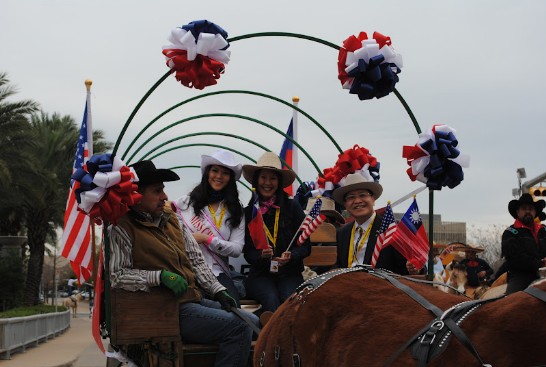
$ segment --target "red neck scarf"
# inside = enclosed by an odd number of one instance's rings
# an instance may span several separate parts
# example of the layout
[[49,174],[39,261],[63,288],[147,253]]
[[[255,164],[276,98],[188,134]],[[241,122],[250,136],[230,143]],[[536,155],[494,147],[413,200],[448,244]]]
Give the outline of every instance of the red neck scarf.
[[514,223],[514,228],[525,228],[531,231],[531,233],[532,233],[536,243],[538,244],[538,232],[542,225],[541,223],[535,221],[534,220],[532,225],[530,226],[525,225],[525,224],[518,219],[516,219]]
[[276,196],[274,195],[269,199],[263,202],[260,202],[260,210],[261,214],[265,214],[270,208],[280,208],[276,205],[275,204]]

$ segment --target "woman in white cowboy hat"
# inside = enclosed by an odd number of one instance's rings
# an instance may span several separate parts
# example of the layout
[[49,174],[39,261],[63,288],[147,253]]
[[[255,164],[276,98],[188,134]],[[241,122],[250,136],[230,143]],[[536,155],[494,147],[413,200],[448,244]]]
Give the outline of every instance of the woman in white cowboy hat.
[[250,200],[249,204],[245,209],[245,217],[247,228],[245,239],[244,256],[251,267],[246,282],[247,295],[261,303],[263,311],[275,311],[295,290],[303,281],[303,259],[310,254],[311,247],[308,239],[301,245],[294,244],[287,250],[306,215],[297,201],[290,198],[282,189],[291,185],[295,178],[295,173],[290,170],[283,170],[280,160],[276,154],[271,152],[266,152],[260,157],[255,165],[243,165],[243,176],[255,188],[259,203],[259,210],[263,219],[267,242],[263,248],[253,241],[247,226],[253,218],[254,200]]
[[173,202],[173,206],[200,246],[205,259],[210,268],[221,284],[225,286],[239,305],[239,291],[232,280],[229,265],[229,257],[238,257],[242,252],[244,244],[244,227],[243,210],[239,198],[236,182],[241,176],[241,164],[237,162],[232,154],[225,150],[218,150],[209,155],[201,155],[201,169],[202,175],[201,182],[192,190],[190,194],[182,197]]

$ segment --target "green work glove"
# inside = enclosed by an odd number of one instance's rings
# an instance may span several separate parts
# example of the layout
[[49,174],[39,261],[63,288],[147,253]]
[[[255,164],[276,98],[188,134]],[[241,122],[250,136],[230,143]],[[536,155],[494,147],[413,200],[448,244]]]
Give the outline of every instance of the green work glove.
[[224,291],[217,292],[214,296],[214,299],[220,303],[222,309],[226,311],[230,312],[232,307],[238,308],[235,299],[230,296],[228,292],[224,290]]
[[178,297],[185,293],[187,289],[188,285],[187,281],[180,275],[166,270],[162,270],[160,277],[161,283],[173,291],[174,295]]

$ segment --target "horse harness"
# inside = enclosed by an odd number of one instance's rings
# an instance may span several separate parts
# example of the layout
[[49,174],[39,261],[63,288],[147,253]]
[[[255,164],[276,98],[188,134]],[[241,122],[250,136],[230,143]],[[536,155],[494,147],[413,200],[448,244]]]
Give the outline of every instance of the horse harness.
[[[300,285],[288,301],[298,301],[294,319],[301,305],[306,302],[306,298],[328,281],[337,276],[348,273],[363,271],[388,281],[396,287],[404,292],[426,309],[433,313],[437,317],[428,324],[399,348],[384,365],[384,367],[391,366],[403,351],[411,347],[413,356],[417,361],[417,366],[424,367],[431,359],[436,357],[445,350],[452,334],[458,338],[461,343],[473,354],[483,367],[491,367],[491,365],[484,363],[474,346],[459,325],[463,321],[474,311],[486,303],[502,298],[503,296],[486,300],[475,300],[463,302],[452,307],[444,312],[412,289],[395,278],[400,277],[414,282],[427,283],[433,283],[398,275],[382,269],[373,269],[368,265],[361,265],[351,268],[344,268],[336,269],[310,279]],[[293,336],[292,347],[292,361],[293,367],[301,367],[301,359],[297,349],[297,341]],[[280,347],[276,345],[274,351],[274,358],[278,366],[280,366]],[[265,364],[265,351],[261,351],[260,366]],[[532,295],[546,302],[546,292],[538,291],[544,293],[540,296]]]

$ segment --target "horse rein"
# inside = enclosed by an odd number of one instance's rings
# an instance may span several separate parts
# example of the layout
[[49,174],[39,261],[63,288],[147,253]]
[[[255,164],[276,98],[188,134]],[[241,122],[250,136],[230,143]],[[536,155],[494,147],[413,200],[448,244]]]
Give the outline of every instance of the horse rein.
[[[384,367],[391,366],[401,353],[417,340],[423,345],[427,345],[426,351],[421,351],[418,356],[419,366],[425,366],[428,361],[428,353],[436,337],[436,333],[441,330],[446,326],[451,332],[476,358],[484,367],[491,366],[483,362],[479,354],[472,343],[463,331],[454,320],[446,317],[450,312],[444,312],[439,308],[431,303],[422,296],[416,292],[410,287],[398,281],[395,277],[403,278],[415,282],[433,284],[439,282],[424,281],[398,275],[383,269],[374,269],[369,265],[359,265],[352,268],[342,268],[333,270],[308,280],[299,286],[296,290],[295,299],[304,305],[305,298],[322,286],[327,281],[339,275],[359,271],[363,271],[380,278],[387,280],[397,288],[401,290],[426,309],[433,313],[437,318],[427,325],[403,345],[391,357],[384,365]],[[480,300],[463,302],[464,304],[479,305],[493,300]],[[473,306],[473,310],[480,306]],[[455,310],[455,306],[449,310]]]

